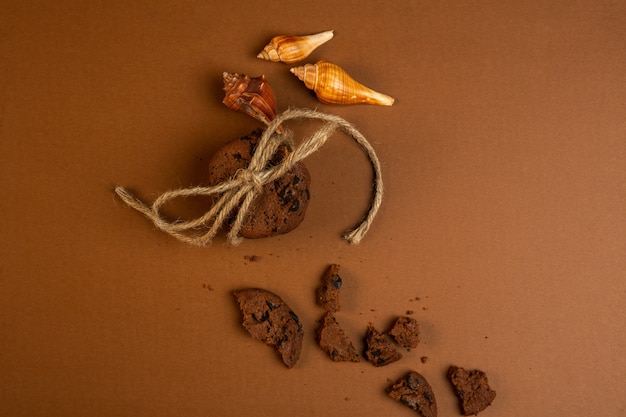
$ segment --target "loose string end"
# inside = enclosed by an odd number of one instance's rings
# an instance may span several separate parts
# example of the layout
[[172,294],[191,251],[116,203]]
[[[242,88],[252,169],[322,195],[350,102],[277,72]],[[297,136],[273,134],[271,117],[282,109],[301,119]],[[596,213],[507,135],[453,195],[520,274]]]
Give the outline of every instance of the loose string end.
[[125,188],[120,186],[115,186],[114,191],[123,202],[130,207],[135,209],[147,215],[147,214],[151,212],[151,208],[132,194],[132,193]]
[[369,228],[369,224],[362,223],[358,228],[351,231],[345,232],[342,236],[350,245],[355,245],[359,244],[367,232]]

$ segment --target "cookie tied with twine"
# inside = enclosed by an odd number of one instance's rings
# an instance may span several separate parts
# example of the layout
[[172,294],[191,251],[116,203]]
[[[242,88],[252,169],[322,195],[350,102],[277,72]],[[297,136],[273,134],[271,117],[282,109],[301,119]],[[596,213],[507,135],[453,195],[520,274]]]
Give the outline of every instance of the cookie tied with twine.
[[[270,122],[260,138],[249,165],[244,169],[240,169],[228,180],[212,186],[205,187],[201,186],[167,191],[162,194],[150,205],[143,202],[126,189],[119,186],[115,188],[115,193],[129,206],[142,213],[155,224],[157,228],[182,241],[197,246],[205,246],[210,244],[217,233],[235,214],[226,239],[232,245],[238,245],[243,239],[240,235],[240,231],[253,201],[263,192],[263,186],[283,176],[298,162],[304,159],[322,147],[335,131],[339,130],[352,137],[367,155],[373,170],[372,195],[369,208],[361,223],[354,229],[346,232],[343,236],[350,244],[358,244],[368,231],[382,202],[383,188],[380,163],[373,148],[362,134],[351,124],[341,117],[309,109],[290,108],[281,113]],[[200,217],[189,220],[176,219],[172,220],[165,218],[161,212],[162,207],[173,199],[198,196],[214,196],[214,203],[210,209]],[[298,119],[323,121],[322,126],[308,138],[294,148],[291,131],[281,128],[284,122]],[[277,150],[282,145],[287,146],[290,151],[278,164],[269,164]]]

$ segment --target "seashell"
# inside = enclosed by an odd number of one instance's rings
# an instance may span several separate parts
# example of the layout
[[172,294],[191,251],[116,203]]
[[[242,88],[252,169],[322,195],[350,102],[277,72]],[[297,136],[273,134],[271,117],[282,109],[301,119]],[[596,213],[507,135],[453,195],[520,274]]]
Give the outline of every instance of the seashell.
[[252,78],[245,74],[241,74],[224,72],[223,77],[225,96],[222,103],[233,110],[247,114],[267,125],[277,116],[277,105],[274,93],[269,83],[264,75]]
[[370,104],[392,106],[395,100],[391,97],[373,90],[361,84],[355,80],[344,70],[340,67],[332,63],[323,60],[313,64],[307,64],[303,66],[291,68],[290,71],[300,79],[310,89],[314,91],[321,102],[331,104]]
[[257,58],[268,60],[275,62],[283,62],[288,64],[297,62],[302,60],[309,56],[316,48],[333,38],[334,32],[331,30],[310,35],[300,36],[283,35],[277,36],[271,39],[269,44],[265,46],[263,50],[257,55]]

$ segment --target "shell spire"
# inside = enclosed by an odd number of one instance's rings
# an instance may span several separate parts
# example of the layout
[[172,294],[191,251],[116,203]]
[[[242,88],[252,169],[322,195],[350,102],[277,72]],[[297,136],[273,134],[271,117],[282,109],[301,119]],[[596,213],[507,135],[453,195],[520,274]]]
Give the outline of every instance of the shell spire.
[[391,97],[373,90],[356,81],[344,70],[335,64],[323,60],[313,64],[307,64],[303,66],[291,68],[290,72],[294,74],[298,78],[310,89],[314,91],[319,101],[329,104],[369,104],[391,106],[395,100]]
[[302,36],[280,35],[273,38],[270,41],[257,56],[256,58],[268,60],[275,62],[282,62],[288,64],[294,63],[302,60],[309,56],[316,48],[333,38],[334,34],[333,29],[315,34]]
[[[252,78],[247,75],[243,74],[223,72],[223,77],[225,96],[222,103],[231,109],[244,113],[268,125],[276,118],[277,112],[277,105],[275,95],[269,83],[264,75]],[[282,127],[279,127],[279,131],[282,131]]]

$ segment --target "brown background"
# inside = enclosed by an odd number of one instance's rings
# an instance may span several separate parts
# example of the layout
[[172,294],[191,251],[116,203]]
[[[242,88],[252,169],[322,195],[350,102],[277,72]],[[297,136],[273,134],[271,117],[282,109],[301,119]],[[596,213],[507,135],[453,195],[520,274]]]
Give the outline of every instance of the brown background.
[[[444,373],[450,364],[485,370],[498,397],[483,416],[574,415],[626,416],[624,389],[626,366],[626,3],[611,1],[310,2],[8,1],[0,5],[0,318],[0,414],[8,416],[412,416],[413,412],[387,398],[383,388],[410,369],[419,371],[433,384],[441,416],[460,415]],[[306,162],[313,176],[312,201],[304,223],[289,235],[228,246],[223,235],[207,248],[190,247],[156,230],[145,218],[124,206],[111,192],[116,184],[128,186],[150,201],[164,190],[203,183],[207,158],[225,142],[257,128],[256,122],[221,105],[223,70],[266,75],[277,93],[280,108],[307,107],[339,115],[354,123],[373,144],[382,163],[386,192],[380,214],[361,246],[349,246],[339,235],[356,224],[367,206],[371,177],[366,158],[349,137],[338,134]],[[337,317],[358,346],[368,321],[382,329],[396,316],[412,309],[423,330],[423,344],[389,367],[331,362],[314,342],[313,333],[322,310],[314,304],[313,291],[327,263],[341,263],[344,281],[344,309]],[[339,107],[320,104],[283,65],[254,58],[272,35],[310,33],[334,28],[336,37],[306,61],[326,59],[340,64],[361,82],[398,98],[392,108],[368,106]],[[278,292],[300,316],[307,332],[302,355],[295,369],[287,370],[269,348],[245,334],[230,291],[251,285]],[[198,203],[189,200],[189,211],[197,212]]]

